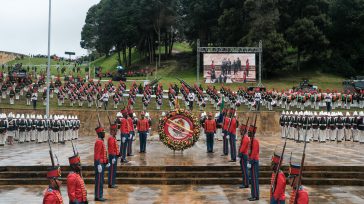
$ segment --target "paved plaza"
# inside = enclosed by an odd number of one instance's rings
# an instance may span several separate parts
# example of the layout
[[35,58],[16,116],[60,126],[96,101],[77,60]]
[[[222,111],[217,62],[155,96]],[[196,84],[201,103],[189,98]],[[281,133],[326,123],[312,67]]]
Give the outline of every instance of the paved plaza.
[[[166,147],[158,139],[156,135],[149,139],[147,146],[147,154],[139,154],[139,142],[137,139],[133,145],[133,149],[134,157],[127,157],[130,162],[125,165],[150,166],[172,166],[197,165],[201,166],[210,165],[239,165],[239,162],[234,163],[228,162],[229,156],[222,157],[222,141],[215,140],[214,149],[215,153],[211,154],[206,153],[206,146],[204,137],[201,137],[199,141],[193,147],[182,152],[174,152]],[[310,166],[364,166],[364,144],[349,142],[335,143],[337,142],[317,143],[312,142],[307,144],[305,165]],[[0,166],[17,166],[50,165],[49,152],[49,148],[47,143],[38,144],[32,143],[24,143],[11,146],[0,147]],[[280,152],[284,142],[278,135],[273,136],[267,135],[258,136],[260,143],[260,165],[270,165],[270,160],[273,152],[277,147],[277,152]],[[90,136],[86,137],[81,136],[78,141],[74,141],[81,157],[83,165],[89,165],[93,166],[93,154],[95,137]],[[68,165],[68,157],[73,155],[71,142],[67,141],[66,144],[52,144],[53,151],[58,157],[60,165]],[[285,160],[287,164],[292,151],[292,161],[299,162],[301,158],[303,147],[303,143],[297,143],[292,141],[288,141],[285,153]]]
[[[210,185],[206,186],[202,185],[119,185],[117,189],[112,189],[104,188],[104,196],[109,200],[105,203],[115,204],[132,203],[150,204],[167,203],[177,203],[198,204],[203,203],[207,204],[214,203],[246,203],[267,204],[269,199],[269,185],[261,185],[261,196],[259,201],[253,202],[246,201],[250,194],[250,190],[246,189],[238,189],[237,186],[225,185]],[[352,186],[338,187],[340,186],[312,186],[308,188],[310,196],[310,203],[315,204],[332,204],[336,203],[355,204],[360,204],[364,203],[364,187]],[[47,186],[0,186],[0,204],[22,204],[26,203],[30,204],[37,203],[41,203],[43,197],[42,193]],[[87,185],[89,204],[96,203],[93,201],[94,195],[94,185]],[[65,186],[62,187],[62,194],[64,199],[64,203],[69,203]],[[288,203],[289,196],[286,190],[286,203]]]

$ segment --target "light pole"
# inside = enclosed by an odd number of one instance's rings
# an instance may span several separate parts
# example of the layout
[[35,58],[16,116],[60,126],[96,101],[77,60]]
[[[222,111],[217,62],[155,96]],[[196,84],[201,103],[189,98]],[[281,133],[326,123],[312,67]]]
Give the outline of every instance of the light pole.
[[47,96],[46,113],[47,119],[49,119],[49,115],[50,97],[50,89],[49,91],[50,85],[50,66],[51,62],[50,57],[50,40],[51,22],[51,0],[49,0],[49,11],[48,28],[48,56],[47,73]]

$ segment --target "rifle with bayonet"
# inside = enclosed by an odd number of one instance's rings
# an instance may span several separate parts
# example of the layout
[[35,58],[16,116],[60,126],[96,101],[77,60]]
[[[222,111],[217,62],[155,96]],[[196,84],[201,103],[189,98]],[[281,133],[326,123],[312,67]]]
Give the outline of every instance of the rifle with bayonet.
[[181,84],[183,84],[191,91],[195,91],[195,88],[194,88],[188,84],[188,83],[181,79],[177,78],[175,78],[179,80]]
[[257,113],[255,116],[253,129],[253,133],[251,134],[253,134],[251,138],[250,152],[249,156],[250,155],[252,154],[253,146],[253,142],[255,135],[256,130],[255,126],[256,128],[257,115]]
[[273,195],[276,189],[277,184],[278,176],[280,170],[281,164],[282,166],[283,158],[287,142],[287,137],[288,139],[287,132],[286,130],[285,132],[285,142],[281,153],[279,162],[277,168],[276,166],[274,181],[273,179],[272,193],[271,191],[272,195]]
[[307,117],[306,130],[304,140],[304,147],[302,156],[300,169],[299,176],[296,187],[295,196],[294,204],[297,204],[298,199],[298,195],[299,187],[301,186],[302,176],[303,167],[304,167],[305,154],[307,142],[306,143],[308,128],[307,128],[309,121],[309,120]]

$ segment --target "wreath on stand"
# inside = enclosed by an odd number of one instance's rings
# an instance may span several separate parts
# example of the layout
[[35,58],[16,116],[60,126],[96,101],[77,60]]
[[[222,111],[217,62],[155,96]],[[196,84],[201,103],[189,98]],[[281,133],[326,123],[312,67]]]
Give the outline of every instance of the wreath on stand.
[[182,151],[193,146],[197,142],[199,138],[200,132],[200,123],[197,117],[195,117],[192,113],[187,110],[181,109],[177,109],[167,113],[166,116],[162,117],[159,122],[159,128],[158,128],[160,140],[169,148],[175,151]]

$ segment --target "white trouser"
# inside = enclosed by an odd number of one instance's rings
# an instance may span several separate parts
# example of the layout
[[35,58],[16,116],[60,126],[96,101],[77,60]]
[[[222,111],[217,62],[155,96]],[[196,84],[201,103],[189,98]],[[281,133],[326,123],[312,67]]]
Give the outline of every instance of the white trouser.
[[281,138],[285,138],[286,129],[288,129],[284,126],[281,126]]
[[5,132],[6,133],[1,133],[0,136],[0,145],[3,145],[1,146],[5,145],[7,137],[7,133]]
[[337,129],[338,141],[343,141],[344,139],[344,135],[345,137],[344,132],[344,128],[340,129]]
[[352,130],[353,140],[354,142],[358,142],[359,140],[359,130],[358,129],[354,129]]
[[360,143],[364,143],[364,130],[358,130],[359,132],[359,141]]
[[222,128],[218,128],[215,135],[218,140],[222,140],[223,137],[222,132]]
[[19,143],[23,143],[25,141],[26,133],[25,131],[19,131]]
[[336,139],[337,133],[337,129],[334,130],[330,129],[328,131],[328,135],[326,135],[330,137],[331,141],[335,141]]
[[31,139],[30,137],[31,141],[35,141],[36,139],[36,132],[38,131],[34,130],[32,130],[30,131],[31,135]]
[[118,141],[122,140],[121,139],[121,133],[120,129],[118,129],[116,135],[117,142]]
[[312,133],[313,139],[314,141],[318,141],[319,137],[319,133],[322,133],[317,129],[312,129]]
[[352,140],[353,134],[351,129],[350,128],[348,129],[345,128],[344,131],[345,136],[345,140]]
[[321,142],[326,142],[327,132],[329,130],[319,130],[318,133],[318,140]]
[[59,132],[54,132],[52,131],[51,137],[53,142],[56,143],[58,143],[59,139],[58,136],[59,138],[58,134],[59,136]]

